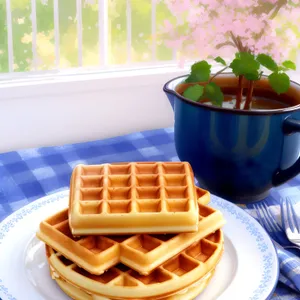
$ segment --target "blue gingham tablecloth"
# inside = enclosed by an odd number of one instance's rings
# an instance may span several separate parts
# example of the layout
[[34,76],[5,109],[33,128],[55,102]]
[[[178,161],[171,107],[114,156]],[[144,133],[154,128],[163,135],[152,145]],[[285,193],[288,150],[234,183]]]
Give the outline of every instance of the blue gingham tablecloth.
[[[68,188],[73,167],[80,163],[87,164],[98,164],[110,162],[143,161],[178,161],[174,143],[174,132],[172,127],[162,129],[140,132],[103,140],[59,146],[27,149],[0,154],[0,221],[16,210],[39,198]],[[277,245],[277,249],[280,265],[280,273],[279,282],[272,299],[280,299],[289,300],[300,299],[300,265],[299,252],[290,252]],[[271,191],[270,195],[265,201],[274,217],[280,223],[280,215],[279,202],[282,196],[290,195],[300,206],[300,175],[289,182]],[[256,212],[252,205],[242,207],[253,216],[257,218]],[[279,235],[284,233],[278,231]],[[276,240],[276,235],[272,237]]]

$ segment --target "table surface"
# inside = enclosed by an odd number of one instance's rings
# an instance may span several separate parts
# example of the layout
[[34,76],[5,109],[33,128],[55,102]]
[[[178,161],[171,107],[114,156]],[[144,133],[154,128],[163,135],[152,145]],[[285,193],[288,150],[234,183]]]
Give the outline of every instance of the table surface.
[[[68,188],[72,169],[78,164],[99,164],[111,162],[150,161],[178,161],[174,143],[174,128],[168,128],[138,132],[113,138],[103,140],[58,146],[29,149],[26,149],[0,154],[0,221],[15,211],[35,200],[45,196]],[[279,203],[280,198],[286,193],[287,189],[294,194],[300,194],[300,176],[297,177],[285,184],[277,188],[272,189],[270,195],[265,201],[268,206],[277,207]],[[278,284],[272,299],[285,299],[289,300],[296,299],[300,299],[300,295],[286,285],[284,278]],[[252,205],[249,205],[245,208],[250,214],[253,209]]]

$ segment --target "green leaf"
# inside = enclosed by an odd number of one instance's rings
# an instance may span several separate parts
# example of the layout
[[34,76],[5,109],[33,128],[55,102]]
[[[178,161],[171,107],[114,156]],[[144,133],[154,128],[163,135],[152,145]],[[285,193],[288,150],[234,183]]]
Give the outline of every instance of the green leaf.
[[286,73],[282,73],[274,72],[268,76],[268,79],[271,86],[274,90],[276,92],[279,94],[284,93],[288,90],[290,85],[290,81],[289,77]]
[[271,71],[278,71],[278,66],[274,60],[273,60],[271,56],[264,54],[259,54],[256,59],[261,65],[265,67]]
[[219,63],[220,63],[225,66],[227,66],[227,65],[224,59],[219,56],[214,59],[214,60]]
[[235,53],[235,58],[240,59],[241,55],[240,56],[240,52],[236,52],[238,53]]
[[289,71],[289,68],[283,67],[284,66],[279,66],[278,69],[278,71],[285,71],[283,72]]
[[199,82],[198,78],[195,74],[191,74],[186,78],[185,82],[188,83],[194,83]]
[[204,90],[204,87],[199,85],[194,85],[189,87],[184,91],[183,95],[184,97],[193,101],[198,101],[203,94]]
[[241,60],[246,60],[244,59],[251,60],[255,60],[255,56],[252,54],[248,52],[239,52],[239,56]]
[[214,105],[218,106],[222,106],[222,104],[224,100],[224,95],[221,89],[216,83],[212,82],[209,82],[205,87],[203,98],[209,99],[212,103]]
[[259,77],[259,71],[260,65],[259,63],[252,54],[245,52],[241,52],[236,54],[236,57],[232,62],[229,67],[232,69],[233,73],[237,76],[243,75],[250,80],[257,80]]
[[191,75],[195,77],[195,79],[196,77],[198,82],[204,82],[209,80],[211,72],[211,65],[207,63],[207,62],[203,60],[192,65],[191,70]]
[[282,63],[282,64],[285,68],[293,70],[296,70],[296,64],[293,62],[289,60],[287,60]]
[[252,73],[245,73],[244,75],[247,80],[253,80],[255,81],[260,79],[261,75],[262,74],[257,71],[253,71]]

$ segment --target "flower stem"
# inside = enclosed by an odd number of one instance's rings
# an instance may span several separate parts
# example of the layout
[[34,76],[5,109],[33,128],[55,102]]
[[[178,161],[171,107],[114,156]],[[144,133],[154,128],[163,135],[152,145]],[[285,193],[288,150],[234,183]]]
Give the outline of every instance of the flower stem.
[[249,110],[251,105],[253,92],[254,86],[254,81],[252,80],[250,81],[249,82],[249,86],[247,94],[246,101],[244,106],[244,110]]
[[209,83],[217,76],[223,72],[229,67],[227,65],[226,67],[220,70],[211,77],[208,83]]
[[237,93],[236,98],[236,105],[235,107],[236,109],[240,109],[241,107],[242,98],[243,94],[243,77],[245,76],[241,75],[239,77],[239,84]]
[[275,9],[271,15],[270,18],[271,20],[275,18],[282,7],[287,4],[287,1],[282,2],[284,3],[277,4],[276,8]]
[[241,52],[244,52],[245,50],[240,39],[240,37],[236,37],[236,39],[240,49],[241,49]]
[[242,52],[242,49],[241,49],[239,44],[236,38],[232,32],[231,30],[230,32],[231,38],[232,40],[239,52]]
[[217,45],[216,44],[216,49],[219,49],[225,46],[229,46],[236,47],[236,46],[233,42],[229,41],[228,41],[221,43]]

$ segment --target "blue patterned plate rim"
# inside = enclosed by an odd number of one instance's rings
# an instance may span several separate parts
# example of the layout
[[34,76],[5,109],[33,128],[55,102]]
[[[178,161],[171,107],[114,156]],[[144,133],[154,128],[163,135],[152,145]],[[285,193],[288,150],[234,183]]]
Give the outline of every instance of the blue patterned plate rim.
[[[272,246],[274,253],[275,258],[276,256],[275,264],[276,262],[276,273],[275,278],[274,285],[270,291],[266,299],[267,300],[271,299],[276,289],[277,284],[279,279],[280,271],[279,260],[275,246],[267,232],[256,219],[246,212],[241,208],[237,205],[217,196],[213,195],[211,195],[211,202],[212,204],[216,204],[224,210],[224,206],[232,207],[233,210],[241,213],[247,219],[251,222],[255,224],[260,230],[262,232],[264,232],[265,239],[269,240],[269,241]],[[261,288],[259,286],[251,298],[251,300],[256,300],[260,292],[262,292]],[[263,285],[264,278],[262,278],[261,281],[260,286]],[[220,203],[225,204],[223,206],[219,205]],[[238,213],[236,216],[237,217]]]
[[[222,211],[227,211],[242,223],[250,225],[255,224],[255,225],[251,233],[251,227],[245,227],[252,235],[256,236],[259,241],[257,245],[262,253],[268,248],[266,241],[267,239],[272,246],[273,252],[265,256],[264,269],[266,273],[261,279],[259,285],[252,296],[249,300],[259,300],[260,295],[268,289],[270,290],[266,299],[271,299],[277,284],[279,276],[279,262],[275,247],[272,241],[267,233],[259,223],[259,222],[241,208],[234,204],[228,201],[213,195],[211,197],[211,205],[216,207]],[[56,202],[67,196],[69,191],[67,190],[54,193],[39,199],[21,208],[4,219],[0,224],[0,247],[2,242],[12,228],[14,228],[17,223],[27,216],[50,203]],[[7,297],[2,300],[17,300],[3,284],[3,281],[0,277],[0,296]],[[275,256],[276,258],[274,262],[276,265],[276,274],[269,275],[268,273],[271,269],[270,259],[274,258]],[[274,287],[267,286],[267,282],[274,281]]]

